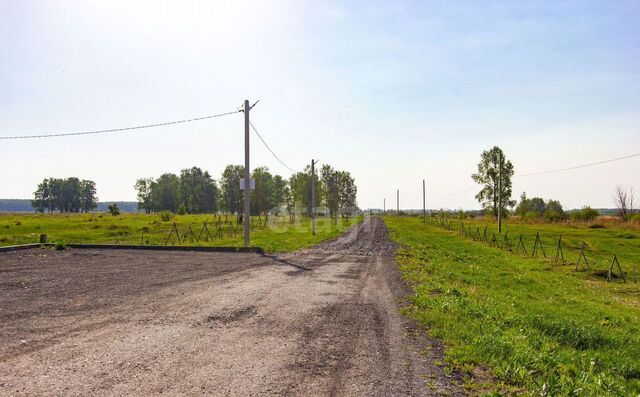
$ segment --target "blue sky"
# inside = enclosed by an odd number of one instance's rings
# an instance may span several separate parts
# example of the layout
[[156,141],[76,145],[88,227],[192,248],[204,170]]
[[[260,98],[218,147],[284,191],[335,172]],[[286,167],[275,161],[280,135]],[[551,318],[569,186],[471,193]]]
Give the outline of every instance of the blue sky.
[[[0,136],[90,130],[166,121],[235,110],[244,99],[261,100],[252,113],[252,121],[277,154],[292,167],[300,170],[313,158],[352,172],[358,184],[360,207],[380,207],[385,196],[389,207],[395,206],[395,190],[401,189],[401,208],[421,208],[421,179],[427,179],[428,207],[477,208],[473,192],[444,196],[474,186],[470,178],[482,151],[498,144],[522,174],[640,153],[640,5],[637,1],[371,2],[244,2],[53,2],[3,1],[0,5]],[[241,115],[183,125],[118,134],[33,141],[1,141],[0,198],[29,198],[41,178],[75,176],[96,180],[100,200],[135,200],[134,180],[197,165],[218,176],[225,164],[243,162],[243,124]],[[568,207],[612,207],[611,195],[616,183],[640,188],[640,157],[582,170],[514,180],[514,193],[559,199]],[[275,174],[290,175],[253,136],[252,166],[267,165]]]

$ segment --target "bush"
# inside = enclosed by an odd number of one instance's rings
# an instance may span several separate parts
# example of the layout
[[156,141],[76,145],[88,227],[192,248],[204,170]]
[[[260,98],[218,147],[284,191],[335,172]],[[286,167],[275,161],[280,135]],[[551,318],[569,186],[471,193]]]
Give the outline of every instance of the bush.
[[527,212],[523,215],[521,217],[522,220],[527,221],[535,221],[539,219],[540,217],[540,213],[536,211],[530,211],[528,212]]
[[562,220],[566,218],[564,214],[552,209],[547,209],[544,214],[544,217],[547,222],[557,222]]
[[588,206],[584,206],[581,210],[572,212],[571,214],[571,218],[576,221],[591,221],[597,218],[599,215],[598,211],[595,210]]
[[545,218],[549,221],[558,221],[566,219],[566,215],[560,202],[556,200],[552,200],[550,199],[547,203],[546,210],[544,214]]
[[110,205],[108,207],[110,214],[114,216],[120,215],[120,211],[116,203],[114,203]]
[[66,244],[63,242],[57,242],[54,247],[55,247],[55,250],[59,251],[67,249],[66,248]]
[[179,207],[177,213],[180,215],[185,215],[187,213],[187,209],[185,204],[183,202]]
[[171,220],[173,217],[173,213],[167,210],[165,210],[160,213],[161,220],[164,222],[167,222]]

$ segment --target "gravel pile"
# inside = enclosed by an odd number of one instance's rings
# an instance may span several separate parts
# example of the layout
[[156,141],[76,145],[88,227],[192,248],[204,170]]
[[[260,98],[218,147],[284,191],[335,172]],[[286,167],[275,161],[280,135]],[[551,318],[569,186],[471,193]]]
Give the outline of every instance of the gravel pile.
[[380,218],[376,217],[369,217],[359,224],[352,227],[343,235],[333,240],[327,241],[310,250],[333,253],[339,253],[345,255],[380,256],[395,256],[396,248],[396,244],[389,240],[386,226]]

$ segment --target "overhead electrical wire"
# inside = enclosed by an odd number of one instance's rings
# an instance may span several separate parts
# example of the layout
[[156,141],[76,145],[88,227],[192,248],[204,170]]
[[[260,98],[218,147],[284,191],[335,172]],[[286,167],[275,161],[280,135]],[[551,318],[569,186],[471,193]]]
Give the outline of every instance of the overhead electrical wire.
[[77,136],[98,134],[119,132],[157,127],[192,122],[215,118],[229,115],[239,113],[239,111],[234,111],[199,117],[174,121],[150,124],[128,127],[79,132],[67,133],[60,133],[33,135],[17,136],[0,136],[0,140],[8,140],[31,139],[48,138],[72,136]]
[[[569,167],[550,170],[538,172],[529,173],[525,174],[516,174],[512,177],[525,177],[541,175],[549,174],[568,171],[577,169],[599,165],[603,164],[622,160],[636,157],[640,157],[640,153],[634,154],[600,161],[578,165]],[[470,188],[451,193],[445,194],[432,194],[429,196],[451,196],[460,194],[477,189],[477,187]]]
[[635,154],[606,160],[590,163],[569,167],[551,170],[539,172],[530,173],[526,174],[517,174],[513,177],[524,177],[555,173],[567,171],[582,168],[608,163],[621,160],[640,156],[640,153]]
[[467,192],[477,189],[478,188],[474,186],[467,189],[461,190],[456,192],[444,194],[430,194],[430,196],[451,196],[464,193]]
[[249,122],[250,125],[253,130],[257,135],[262,142],[272,155],[286,168],[293,172],[298,172],[290,167],[286,164],[276,155],[263,138],[251,122]]

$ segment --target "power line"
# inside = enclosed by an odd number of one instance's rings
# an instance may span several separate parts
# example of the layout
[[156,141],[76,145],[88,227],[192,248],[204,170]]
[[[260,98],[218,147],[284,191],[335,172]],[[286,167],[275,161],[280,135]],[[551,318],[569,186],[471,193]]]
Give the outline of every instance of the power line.
[[606,160],[590,163],[569,167],[564,168],[532,173],[526,174],[517,174],[513,177],[525,177],[539,175],[554,173],[583,168],[603,164],[621,160],[640,156],[640,153],[635,154]]
[[41,138],[49,138],[71,136],[89,135],[96,134],[108,133],[142,129],[156,127],[178,124],[204,120],[215,118],[237,113],[240,111],[232,111],[223,113],[193,118],[181,120],[158,123],[137,126],[109,129],[89,131],[70,133],[60,133],[36,135],[18,136],[0,136],[0,140],[36,139]]
[[472,187],[462,190],[451,193],[443,194],[432,194],[429,196],[438,196],[436,197],[451,196],[456,195],[471,191],[477,189],[477,187],[473,186],[475,187]]
[[[525,174],[517,174],[512,177],[525,177],[555,173],[588,167],[599,165],[631,158],[638,157],[640,156],[640,153],[634,154],[595,162],[579,165],[563,168],[544,171]],[[477,189],[477,186],[447,194],[431,194],[431,196],[442,197],[448,196],[452,196],[468,192]]]
[[249,124],[253,130],[257,135],[265,146],[269,151],[282,165],[288,169],[293,172],[298,172],[290,167],[281,160],[273,151],[259,133],[252,123],[250,122]]

